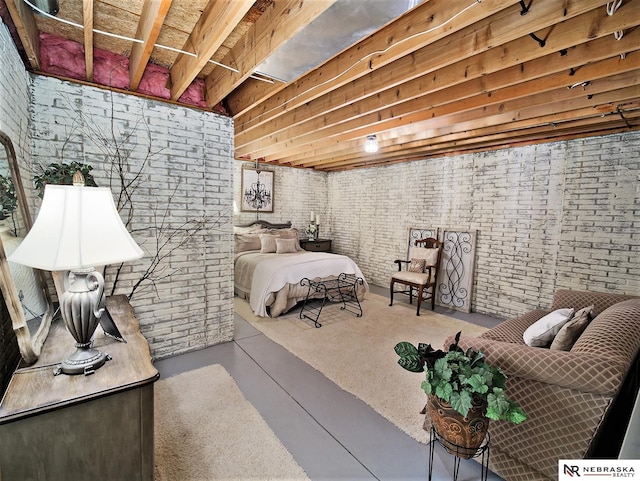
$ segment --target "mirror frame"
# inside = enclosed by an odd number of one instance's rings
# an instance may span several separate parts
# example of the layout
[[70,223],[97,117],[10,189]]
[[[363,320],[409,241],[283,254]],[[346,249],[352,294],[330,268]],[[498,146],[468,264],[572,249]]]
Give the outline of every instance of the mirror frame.
[[[10,270],[4,247],[0,239],[0,288],[12,321],[13,329],[16,335],[21,355],[25,363],[32,364],[37,361],[49,331],[54,312],[53,302],[49,291],[45,272],[34,268],[35,277],[39,288],[42,292],[47,306],[39,327],[33,336],[31,335],[14,280]],[[21,216],[26,233],[32,226],[32,219],[27,204],[27,200],[19,171],[16,154],[12,143],[9,137],[0,130],[0,148],[4,148],[7,154],[8,168],[13,181],[17,199],[19,212]]]

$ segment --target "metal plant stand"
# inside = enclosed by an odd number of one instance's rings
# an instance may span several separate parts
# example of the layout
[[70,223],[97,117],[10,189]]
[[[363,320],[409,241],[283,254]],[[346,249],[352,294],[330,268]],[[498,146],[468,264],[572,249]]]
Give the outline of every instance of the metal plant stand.
[[298,318],[303,319],[305,318],[313,321],[316,328],[320,328],[319,318],[327,300],[334,302],[342,302],[341,310],[346,310],[353,313],[358,317],[362,316],[362,308],[357,297],[357,286],[365,284],[363,278],[350,274],[341,273],[337,278],[320,280],[315,281],[304,277],[299,283],[303,286],[308,286],[307,294]]
[[[445,448],[449,453],[453,455],[453,481],[457,481],[461,458],[453,452],[456,448],[460,448],[460,452],[464,452],[465,448],[461,446],[457,446],[446,440],[446,446],[440,436],[432,425],[430,431],[429,454],[429,481],[432,479],[433,458],[435,449],[436,442]],[[482,444],[471,458],[475,458],[481,455],[481,481],[487,481],[489,468],[490,444],[490,435],[488,432]]]

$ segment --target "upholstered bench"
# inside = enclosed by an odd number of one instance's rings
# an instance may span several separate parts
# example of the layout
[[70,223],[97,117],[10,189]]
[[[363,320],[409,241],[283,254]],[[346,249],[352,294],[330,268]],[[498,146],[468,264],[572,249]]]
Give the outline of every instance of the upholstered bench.
[[[557,479],[558,459],[580,459],[597,455],[598,441],[608,433],[607,421],[614,417],[625,419],[628,414],[619,412],[627,407],[615,402],[617,398],[630,398],[629,410],[635,396],[629,393],[618,396],[633,384],[625,381],[632,369],[637,369],[637,360],[640,349],[640,297],[580,291],[558,290],[550,310],[533,310],[518,318],[507,320],[477,338],[461,335],[460,346],[464,349],[472,347],[483,351],[489,363],[498,365],[508,377],[507,385],[508,395],[525,409],[529,417],[523,424],[515,425],[503,421],[490,423],[491,453],[490,468],[504,479],[527,481]],[[524,343],[523,335],[527,329],[545,316],[560,309],[572,309],[576,311],[593,306],[590,322],[568,350],[532,347]],[[625,427],[618,425],[617,429],[621,436]],[[447,339],[445,346],[451,343],[453,339]]]

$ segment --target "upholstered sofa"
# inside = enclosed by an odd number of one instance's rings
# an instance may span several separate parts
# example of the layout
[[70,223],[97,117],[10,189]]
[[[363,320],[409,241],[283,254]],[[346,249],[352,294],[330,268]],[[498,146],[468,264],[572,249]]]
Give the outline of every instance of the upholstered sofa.
[[[608,456],[597,451],[602,444],[611,450],[610,427],[614,423],[618,440],[623,435],[628,417],[624,412],[633,401],[637,387],[638,374],[629,374],[637,369],[637,360],[640,349],[640,297],[581,291],[559,290],[555,295],[551,309],[530,311],[521,317],[505,321],[485,333],[479,339],[461,335],[460,346],[465,349],[470,347],[483,350],[489,363],[499,366],[507,376],[507,394],[524,408],[529,417],[523,424],[515,425],[502,421],[492,421],[490,427],[491,442],[490,469],[508,481],[554,480],[558,478],[558,460]],[[523,334],[527,328],[552,311],[563,308],[581,309],[594,305],[590,322],[568,351],[528,346],[523,342]]]

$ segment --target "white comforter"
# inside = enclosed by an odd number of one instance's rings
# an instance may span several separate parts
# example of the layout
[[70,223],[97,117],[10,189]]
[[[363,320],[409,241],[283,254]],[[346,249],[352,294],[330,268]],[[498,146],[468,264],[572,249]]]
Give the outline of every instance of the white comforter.
[[363,275],[356,263],[347,256],[320,252],[301,252],[294,254],[276,255],[260,262],[255,268],[252,279],[250,301],[250,305],[257,316],[267,316],[266,305],[266,300],[270,293],[278,291],[288,283],[298,283],[304,278],[314,279],[340,275],[340,273],[353,274],[364,279]]

